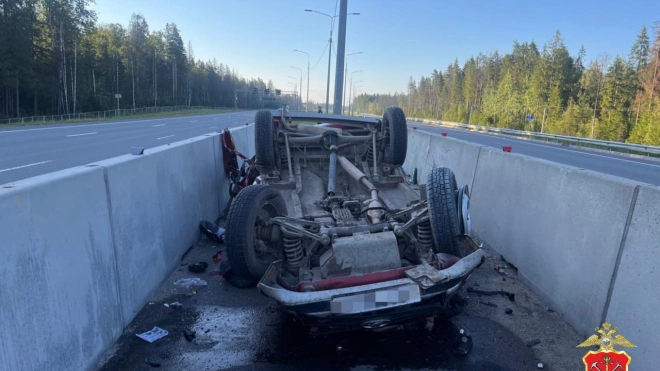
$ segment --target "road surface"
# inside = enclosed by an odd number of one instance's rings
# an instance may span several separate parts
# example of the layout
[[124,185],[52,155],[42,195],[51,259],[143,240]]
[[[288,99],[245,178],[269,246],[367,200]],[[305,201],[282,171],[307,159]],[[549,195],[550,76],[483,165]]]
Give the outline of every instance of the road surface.
[[14,128],[0,129],[0,185],[34,176],[68,168],[87,164],[129,153],[132,146],[150,148],[214,132],[219,132],[225,128],[253,123],[254,112],[245,112],[231,113],[124,121],[61,125],[30,126]]
[[[219,132],[226,127],[243,125],[254,121],[254,111],[195,116],[81,124],[34,126],[0,129],[0,185],[34,176],[86,164],[129,153],[133,146],[149,148],[213,132]],[[513,152],[651,184],[660,185],[660,161],[644,159],[609,153],[543,143],[539,142],[410,122],[409,126],[415,126],[419,130],[439,134],[443,132],[454,138],[497,148],[508,145],[513,147]]]
[[417,127],[417,130],[439,134],[446,132],[448,136],[465,141],[501,149],[504,146],[512,146],[512,152],[594,171],[655,185],[660,185],[660,161],[652,159],[645,159],[623,155],[577,148],[515,138],[508,136],[496,135],[422,124],[415,122],[409,122],[409,127]]

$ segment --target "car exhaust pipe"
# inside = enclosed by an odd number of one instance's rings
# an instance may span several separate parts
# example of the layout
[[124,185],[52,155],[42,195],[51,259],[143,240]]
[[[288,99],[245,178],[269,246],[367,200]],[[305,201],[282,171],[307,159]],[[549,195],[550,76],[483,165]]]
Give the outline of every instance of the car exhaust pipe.
[[369,190],[371,194],[371,199],[367,201],[370,210],[367,213],[373,224],[379,223],[384,212],[382,209],[382,205],[378,200],[378,189],[367,179],[366,175],[343,156],[339,156],[338,159],[340,164],[345,171],[358,182],[364,184]]

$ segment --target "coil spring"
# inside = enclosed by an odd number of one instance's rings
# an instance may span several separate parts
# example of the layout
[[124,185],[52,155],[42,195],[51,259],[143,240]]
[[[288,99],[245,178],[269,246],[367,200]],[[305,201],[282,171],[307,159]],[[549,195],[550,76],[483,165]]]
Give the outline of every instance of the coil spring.
[[433,249],[433,240],[431,226],[430,221],[425,222],[417,225],[417,230],[418,240],[420,244],[424,247],[428,249]]
[[283,237],[284,249],[286,257],[286,264],[289,269],[294,269],[299,268],[302,262],[303,256],[302,240],[299,236],[291,235],[285,233]]
[[368,148],[366,154],[366,159],[370,165],[371,163],[372,165],[374,156],[373,149],[373,145],[369,143]]

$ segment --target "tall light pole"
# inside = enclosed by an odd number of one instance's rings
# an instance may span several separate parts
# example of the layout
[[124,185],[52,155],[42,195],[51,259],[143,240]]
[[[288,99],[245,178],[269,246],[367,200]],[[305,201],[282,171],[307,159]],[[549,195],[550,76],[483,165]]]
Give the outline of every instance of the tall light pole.
[[353,93],[352,94],[353,80],[353,75],[356,73],[362,72],[362,70],[352,71],[351,76],[350,84],[351,86],[349,92],[350,95],[349,100],[349,116],[351,113],[351,109],[350,109],[352,101]]
[[[289,85],[291,85],[293,84],[294,90],[294,98],[297,94],[297,88],[298,80],[297,78],[292,76],[288,76],[289,79],[293,79],[295,81],[292,83],[293,82],[289,82]],[[296,101],[296,105],[294,106],[297,111],[297,99]]]
[[310,111],[309,110],[309,92],[310,72],[310,54],[300,50],[294,49],[294,52],[299,52],[307,55],[308,62],[308,66],[307,71],[308,72],[307,77],[307,87],[306,106],[306,112]]
[[[294,66],[291,66],[291,68],[298,69],[300,72],[300,92],[302,89],[302,69]],[[298,106],[298,102],[297,100],[296,106]],[[300,96],[300,100],[302,100],[301,98]],[[301,97],[301,94],[300,95]]]
[[[345,100],[346,96],[345,92],[347,84],[347,82],[346,82],[348,74],[346,73],[348,72],[347,65],[347,61],[345,65],[344,80],[344,88],[342,104],[342,114],[345,106]],[[346,55],[346,60],[349,56],[353,55],[362,54],[362,52],[355,52],[357,53],[353,53]]]
[[[331,25],[329,42],[328,55],[329,53],[328,60],[328,73],[327,77],[326,98],[326,113],[329,113],[329,89],[331,66],[332,44],[332,35],[334,27],[334,18],[338,17],[338,15],[332,16],[315,10],[309,9],[303,9],[307,12],[312,12],[328,17],[331,21]],[[349,13],[346,15],[358,15],[361,13]],[[341,64],[343,65],[343,61]]]

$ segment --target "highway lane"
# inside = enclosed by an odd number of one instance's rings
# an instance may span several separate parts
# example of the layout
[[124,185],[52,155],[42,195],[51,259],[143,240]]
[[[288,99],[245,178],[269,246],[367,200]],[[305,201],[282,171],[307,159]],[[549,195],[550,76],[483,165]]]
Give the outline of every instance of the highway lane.
[[445,131],[450,137],[482,145],[500,149],[504,146],[512,146],[512,152],[572,166],[584,169],[591,170],[632,180],[660,186],[660,161],[585,149],[578,148],[527,140],[508,136],[495,135],[445,127],[421,124],[413,121],[408,121],[409,127],[417,127],[417,130],[440,134]]
[[253,122],[254,112],[245,111],[229,113],[127,121],[106,122],[82,124],[31,126],[0,130],[0,184],[8,183],[34,176],[86,164],[129,153],[132,146],[150,148],[214,132],[219,132],[225,128],[242,125]]

